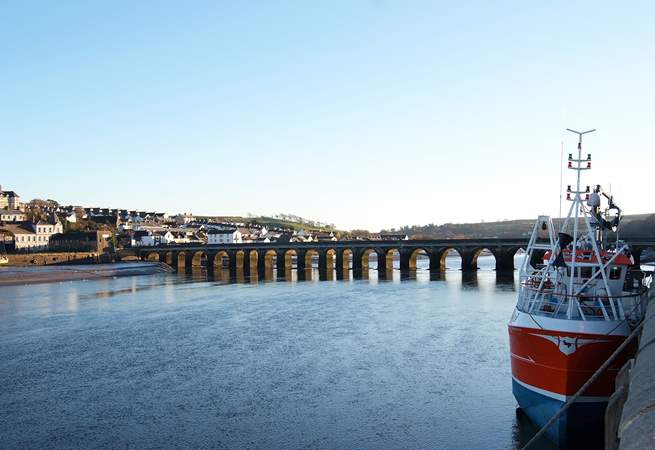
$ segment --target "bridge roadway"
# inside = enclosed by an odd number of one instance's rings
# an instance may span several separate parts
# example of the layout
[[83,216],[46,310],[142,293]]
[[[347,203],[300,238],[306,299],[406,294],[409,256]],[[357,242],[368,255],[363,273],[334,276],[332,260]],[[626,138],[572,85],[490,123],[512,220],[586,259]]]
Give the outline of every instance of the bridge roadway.
[[[246,276],[256,273],[260,278],[276,267],[278,278],[284,278],[292,269],[292,259],[295,255],[298,278],[304,278],[305,269],[311,269],[313,258],[318,257],[318,269],[320,278],[325,279],[327,273],[336,269],[337,278],[343,278],[352,264],[353,277],[358,278],[368,271],[369,255],[376,253],[378,272],[383,278],[392,269],[394,256],[399,255],[401,273],[409,273],[416,268],[417,256],[423,251],[429,259],[429,269],[432,274],[445,271],[446,256],[450,250],[456,250],[461,257],[461,270],[465,272],[477,270],[477,258],[485,248],[494,255],[498,272],[510,272],[514,270],[514,256],[519,249],[525,249],[527,238],[490,238],[486,239],[395,240],[372,240],[326,241],[300,243],[280,242],[262,243],[258,242],[210,245],[186,244],[135,248],[140,259],[165,263],[179,270],[189,271],[193,268],[217,269],[228,268],[231,276],[236,276],[239,270]],[[655,239],[628,239],[637,265],[642,251],[649,247],[655,247]]]

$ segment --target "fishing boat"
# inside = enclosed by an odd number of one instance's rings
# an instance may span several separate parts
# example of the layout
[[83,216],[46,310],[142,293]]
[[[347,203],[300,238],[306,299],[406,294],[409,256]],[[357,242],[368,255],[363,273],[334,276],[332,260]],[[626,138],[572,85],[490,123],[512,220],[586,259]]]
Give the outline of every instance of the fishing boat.
[[[513,393],[522,411],[539,427],[544,426],[562,407],[599,369],[626,339],[643,318],[646,306],[646,289],[644,281],[633,269],[634,261],[629,248],[618,236],[621,219],[621,210],[610,195],[599,185],[582,187],[581,174],[591,169],[591,154],[582,155],[582,136],[587,133],[568,130],[578,134],[577,157],[569,153],[567,167],[576,175],[576,185],[567,187],[565,199],[571,202],[568,213],[556,233],[553,220],[547,216],[540,216],[534,226],[520,270],[520,283],[517,303],[508,325],[509,331]],[[560,447],[581,447],[594,436],[602,438],[605,407],[614,390],[616,373],[636,351],[636,342],[630,342],[620,354],[551,426],[545,434]]]

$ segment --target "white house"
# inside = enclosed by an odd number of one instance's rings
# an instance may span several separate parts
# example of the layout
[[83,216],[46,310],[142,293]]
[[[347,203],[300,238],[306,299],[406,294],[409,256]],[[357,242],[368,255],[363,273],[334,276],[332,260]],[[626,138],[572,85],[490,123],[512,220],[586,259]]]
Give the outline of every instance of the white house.
[[234,229],[222,230],[213,228],[207,231],[207,243],[211,245],[212,244],[219,244],[242,243],[242,237],[241,233],[238,229]]
[[5,222],[22,222],[26,220],[26,214],[19,210],[9,209],[0,209],[0,221]]
[[49,221],[39,221],[38,223],[28,222],[13,223],[4,225],[3,229],[14,236],[14,244],[16,250],[43,250],[47,249],[52,235],[63,232],[63,226],[54,214]]
[[159,230],[155,231],[151,230],[138,230],[140,231],[135,231],[132,237],[132,246],[136,247],[153,246],[164,245],[174,241],[172,233],[167,230]]
[[180,244],[191,243],[204,243],[204,240],[199,236],[199,232],[194,229],[182,230],[183,231],[177,230],[171,230],[172,239],[168,243]]

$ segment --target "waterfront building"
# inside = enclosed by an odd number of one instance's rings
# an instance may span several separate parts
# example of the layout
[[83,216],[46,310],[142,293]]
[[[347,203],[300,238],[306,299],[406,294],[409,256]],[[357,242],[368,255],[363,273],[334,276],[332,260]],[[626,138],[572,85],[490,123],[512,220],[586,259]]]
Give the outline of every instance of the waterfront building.
[[65,252],[75,251],[84,252],[92,252],[103,253],[109,246],[109,242],[111,238],[111,232],[107,231],[77,231],[73,232],[55,234],[50,239],[49,246],[50,250]]
[[149,225],[140,225],[132,232],[131,243],[131,247],[143,247],[174,244],[204,244],[206,242],[198,228],[167,228],[159,226]]
[[241,243],[243,242],[241,232],[237,229],[229,229],[225,230],[217,229],[210,229],[207,233],[207,243],[211,245],[212,244],[220,244]]
[[51,236],[55,234],[63,232],[63,226],[55,214],[53,214],[48,221],[28,222],[9,223],[2,226],[2,234],[5,235],[5,243],[8,240],[7,235],[13,236],[13,241],[14,249],[19,251],[24,250],[43,250],[48,249]]

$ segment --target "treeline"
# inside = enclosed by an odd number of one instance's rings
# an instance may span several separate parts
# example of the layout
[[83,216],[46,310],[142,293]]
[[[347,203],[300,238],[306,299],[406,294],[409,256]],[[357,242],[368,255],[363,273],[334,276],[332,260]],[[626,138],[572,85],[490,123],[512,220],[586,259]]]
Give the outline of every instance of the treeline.
[[[403,233],[414,239],[446,239],[469,238],[512,238],[527,237],[531,232],[536,220],[512,220],[506,221],[459,224],[446,223],[441,225],[433,224],[423,225],[403,226],[398,229],[383,230],[383,232],[396,232]],[[619,231],[621,237],[655,237],[655,214],[625,215]],[[555,220],[555,227],[559,222]]]

